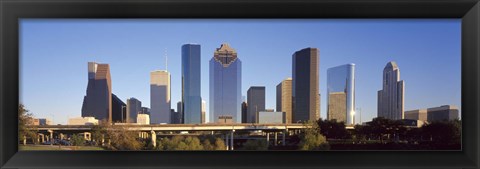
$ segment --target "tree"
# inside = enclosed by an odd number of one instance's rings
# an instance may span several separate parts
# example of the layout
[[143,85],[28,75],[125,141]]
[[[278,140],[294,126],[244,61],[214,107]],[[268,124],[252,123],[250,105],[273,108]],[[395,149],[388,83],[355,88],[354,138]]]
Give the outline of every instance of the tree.
[[302,150],[326,150],[330,149],[330,147],[326,139],[326,137],[321,134],[320,133],[320,129],[317,123],[310,121],[304,124],[307,128],[304,129],[304,132],[302,136],[301,135],[301,140],[299,144],[299,149]]
[[247,140],[243,145],[242,149],[247,150],[268,150],[268,144],[266,140],[260,139],[262,140]]
[[422,128],[422,135],[426,137],[436,144],[460,144],[461,140],[461,122],[458,120],[454,120],[452,121],[436,121],[432,122],[429,124],[425,124]]
[[318,125],[320,130],[320,133],[329,139],[346,139],[351,137],[351,136],[348,131],[347,131],[344,123],[342,122],[337,122],[336,119],[326,120],[319,119],[317,122]]
[[216,138],[215,141],[215,150],[226,150],[226,146],[225,143],[222,139],[218,138]]
[[18,125],[18,140],[21,141],[25,138],[23,137],[31,138],[33,143],[37,142],[35,141],[37,138],[37,131],[35,127],[31,125],[33,123],[34,117],[33,119],[33,114],[27,112],[30,112],[26,109],[25,108],[23,104],[19,104],[18,109],[18,116],[19,120]]
[[107,136],[110,141],[110,144],[108,148],[112,149],[113,150],[140,150],[145,146],[141,141],[137,140],[138,133],[134,131],[130,131],[125,128],[122,126],[123,127],[118,127],[107,130]]
[[212,145],[209,139],[205,139],[202,143],[204,150],[215,150],[215,145]]
[[75,135],[72,135],[71,140],[72,145],[75,146],[83,146],[85,142],[85,141],[84,137],[81,136],[77,134],[73,134]]

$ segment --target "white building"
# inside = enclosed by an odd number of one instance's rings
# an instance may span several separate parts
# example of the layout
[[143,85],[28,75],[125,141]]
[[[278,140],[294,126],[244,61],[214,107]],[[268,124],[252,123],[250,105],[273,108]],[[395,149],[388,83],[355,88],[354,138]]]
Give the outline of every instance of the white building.
[[98,125],[98,119],[96,119],[93,117],[77,117],[75,118],[71,118],[68,120],[68,124],[66,125]]
[[137,124],[148,125],[150,124],[150,116],[147,114],[138,114],[137,117]]
[[204,100],[202,100],[201,109],[201,122],[202,124],[206,123],[206,118],[207,120],[206,113],[206,101]]
[[151,122],[153,124],[167,123],[171,123],[171,109],[170,111],[171,105],[171,76],[169,72],[165,70],[157,70],[159,71],[154,71],[150,73],[150,98],[151,104],[150,108]]

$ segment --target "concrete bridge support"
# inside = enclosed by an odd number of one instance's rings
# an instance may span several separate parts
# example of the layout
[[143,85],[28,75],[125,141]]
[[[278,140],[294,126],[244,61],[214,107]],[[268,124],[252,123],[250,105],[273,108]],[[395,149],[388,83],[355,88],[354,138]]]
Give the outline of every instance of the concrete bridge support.
[[151,132],[150,130],[151,137],[151,141],[154,148],[156,147],[156,132],[152,130]]

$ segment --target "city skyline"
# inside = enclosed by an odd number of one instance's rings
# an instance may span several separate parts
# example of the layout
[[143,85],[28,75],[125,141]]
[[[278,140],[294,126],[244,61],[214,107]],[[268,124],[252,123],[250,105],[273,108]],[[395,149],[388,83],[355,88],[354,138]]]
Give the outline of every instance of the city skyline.
[[[453,84],[447,85],[438,85],[435,90],[426,90],[422,87],[421,83],[425,84],[425,79],[429,79],[433,82],[434,77],[440,77],[442,76],[436,76],[436,74],[428,74],[433,77],[425,76],[421,76],[423,69],[419,69],[421,70],[417,76],[416,80],[410,80],[413,79],[405,74],[409,74],[412,75],[412,70],[415,74],[415,70],[419,71],[415,65],[400,57],[409,57],[413,58],[418,59],[422,61],[422,58],[415,58],[415,56],[410,56],[402,55],[398,57],[394,57],[382,56],[385,57],[382,61],[388,61],[386,62],[377,64],[375,60],[370,64],[366,65],[365,62],[361,62],[361,64],[353,59],[350,61],[345,61],[349,59],[344,59],[340,58],[339,61],[333,61],[330,55],[332,53],[338,52],[342,53],[342,50],[329,51],[328,46],[326,47],[322,45],[307,45],[301,46],[293,45],[288,47],[289,52],[281,52],[281,57],[269,56],[253,56],[247,52],[258,51],[258,49],[254,48],[245,48],[243,43],[239,43],[234,40],[227,40],[230,38],[226,38],[225,42],[232,44],[235,48],[239,54],[239,58],[244,62],[242,65],[243,66],[249,67],[241,71],[243,75],[242,84],[242,89],[241,95],[246,95],[246,90],[251,86],[266,86],[266,108],[276,108],[275,101],[275,86],[279,83],[284,79],[292,76],[288,74],[291,70],[288,65],[281,66],[281,65],[285,59],[285,63],[291,62],[291,56],[294,52],[307,47],[314,47],[320,49],[320,72],[319,70],[320,78],[319,86],[321,97],[324,99],[321,99],[322,103],[321,110],[321,117],[326,119],[325,103],[326,97],[324,88],[326,88],[325,72],[324,70],[335,65],[343,64],[348,63],[356,63],[359,74],[356,78],[358,78],[360,84],[357,84],[356,89],[364,92],[356,93],[358,98],[356,99],[363,103],[357,102],[356,106],[362,108],[362,113],[368,113],[366,114],[362,114],[363,118],[362,121],[369,121],[366,119],[370,119],[376,116],[376,106],[376,97],[367,97],[370,99],[363,99],[366,98],[364,95],[372,95],[376,96],[376,93],[365,92],[365,88],[373,88],[373,90],[381,89],[380,85],[381,85],[381,75],[380,70],[377,70],[378,68],[383,66],[389,61],[397,61],[402,68],[402,80],[406,80],[409,84],[405,95],[405,111],[409,110],[416,109],[423,107],[433,107],[448,104],[452,104],[460,106],[460,62],[459,43],[452,45],[450,41],[449,44],[456,50],[458,57],[447,56],[441,57],[431,54],[431,57],[426,57],[428,60],[435,56],[435,60],[429,62],[419,62],[425,64],[432,62],[438,66],[438,60],[448,60],[448,62],[441,62],[443,63],[454,64],[458,65],[451,65],[453,69],[446,65],[442,67],[447,69],[443,71],[453,71],[457,73],[448,72],[445,79],[449,82],[453,82],[454,89],[458,89],[458,91],[452,91],[458,93],[453,93],[453,101],[444,100],[442,101],[441,97],[432,100],[439,99],[439,101],[431,101],[427,104],[425,104],[425,101],[420,101],[415,105],[409,105],[409,103],[417,101],[415,100],[425,99],[425,97],[433,96],[437,97],[438,94],[434,92],[444,92],[445,89],[450,88]],[[136,90],[143,90],[139,88],[131,87],[134,89],[128,90],[123,90],[125,85],[129,86],[131,84],[122,83],[122,79],[119,77],[125,76],[124,78],[131,82],[127,77],[136,76],[144,76],[145,72],[136,70],[136,68],[128,70],[131,72],[125,73],[116,72],[123,67],[122,62],[129,62],[127,61],[114,61],[120,58],[111,58],[110,61],[107,57],[98,62],[110,64],[111,71],[112,77],[113,88],[112,93],[117,94],[120,99],[124,101],[127,98],[133,97],[137,98],[141,101],[146,103],[148,103],[144,105],[150,108],[149,99],[143,98],[142,94],[127,94],[134,92]],[[178,85],[179,81],[178,80],[180,74],[178,72],[180,64],[178,62],[179,58],[178,51],[180,51],[180,46],[189,42],[181,44],[175,44],[176,48],[168,48],[170,59],[174,63],[169,63],[172,71],[172,100],[175,104],[175,102],[180,101],[178,96],[180,92]],[[67,118],[63,117],[64,120],[60,120],[61,118],[57,117],[63,115],[57,113],[51,112],[57,110],[51,110],[47,111],[47,108],[43,110],[34,104],[32,100],[36,98],[36,101],[38,101],[38,97],[29,97],[28,100],[25,95],[21,95],[22,99],[27,99],[23,101],[26,105],[28,109],[38,117],[43,117],[50,118],[50,114],[55,114],[54,123],[62,123],[62,121],[66,121]],[[205,46],[201,43],[197,43],[202,45],[201,64],[203,65],[202,68],[208,67],[206,62],[204,60],[212,57],[213,52],[214,48],[209,48],[208,42]],[[263,64],[263,67],[255,68],[253,62],[245,63],[243,53],[245,53],[245,58],[252,58],[256,59],[260,61],[270,60],[272,57],[277,59],[272,63],[279,63],[277,64]],[[73,71],[79,71],[83,73],[73,76],[78,79],[79,83],[80,89],[72,88],[72,90],[81,90],[85,95],[85,89],[86,83],[81,81],[85,81],[85,66],[84,66],[78,70],[70,70]],[[165,63],[163,61],[162,63],[163,57],[160,53],[162,53],[158,50],[163,48],[160,44],[158,47],[153,47],[153,49],[157,49],[158,53],[150,55],[158,61],[154,64],[155,68],[154,68],[149,71],[158,69],[158,68]],[[202,99],[208,100],[208,95],[204,87],[208,87],[208,76],[202,76]],[[74,108],[64,108],[65,114],[69,114],[71,118],[80,116],[79,110],[74,111]],[[261,72],[270,72],[267,70],[272,68],[276,70],[278,76],[273,75],[271,76],[275,76],[275,79],[268,78],[264,79],[266,75]],[[365,73],[360,73],[364,71],[370,72],[373,79],[378,79],[376,80],[372,80],[368,83],[360,82],[360,79],[365,78]],[[32,67],[28,67],[24,72],[22,69],[22,82],[30,81],[33,79],[27,79],[24,75],[28,74],[27,70],[37,69],[39,68],[34,66]],[[21,93],[31,91],[30,87],[42,87],[42,81],[40,81],[39,86],[26,86],[22,83],[22,89],[28,88],[26,90],[22,90]],[[450,30],[459,31],[459,22],[454,22],[451,20],[447,21],[452,25],[457,24],[458,27],[450,28]],[[419,90],[424,90],[423,92],[419,92],[417,97],[411,97],[416,95],[409,96],[410,92],[414,92]],[[24,54],[27,54],[27,56],[33,56],[27,52],[21,52],[22,56],[21,57],[22,61],[31,61],[29,60],[25,60]],[[262,46],[263,49],[267,49],[269,51],[277,50],[279,48],[273,47]],[[430,50],[434,48],[425,48],[424,50],[416,49],[415,52],[424,53],[428,49]],[[446,92],[447,94],[439,96],[448,97],[452,97],[452,92]],[[148,80],[145,82],[137,79],[135,83],[143,84],[144,83],[148,84]],[[429,23],[434,25],[437,24],[442,24],[433,21],[425,23],[428,25]],[[77,103],[68,103],[65,105],[69,105],[72,107],[79,107],[72,104],[79,104]],[[405,21],[398,21],[401,28],[402,24],[406,24]],[[457,34],[453,39],[457,38],[456,40],[459,42],[459,34]],[[29,65],[29,63],[22,62],[22,66]],[[92,58],[86,58],[86,60],[93,61],[97,61],[96,59],[90,60]],[[358,54],[365,58],[370,58],[367,56],[363,56],[366,54]],[[202,69],[202,74],[207,75],[209,73],[204,73],[204,69]],[[149,65],[148,62],[150,61],[144,61],[145,65]],[[207,101],[207,111],[205,112],[209,112],[208,107],[209,103]],[[328,52],[322,52],[325,47]],[[222,42],[215,42],[217,46]],[[286,70],[276,69],[275,68],[283,68]],[[333,21],[326,21],[327,23],[331,23]],[[374,25],[380,23],[369,23]],[[367,102],[374,102],[373,103],[364,104]],[[253,79],[252,76],[259,76]],[[422,93],[425,96],[419,97]],[[65,98],[65,102],[70,99]],[[420,22],[414,22],[416,23],[421,25]],[[387,22],[387,24],[392,24],[391,22]],[[323,64],[326,61],[328,65]],[[229,24],[237,24],[235,23],[226,23]],[[440,50],[445,53],[444,49]],[[110,55],[111,54],[103,53],[106,55]],[[252,24],[260,24],[255,22]],[[240,50],[237,46],[241,46]],[[127,56],[125,60],[129,60]],[[417,84],[417,86],[413,86],[413,84]],[[36,90],[40,90],[43,88],[39,88]],[[390,53],[395,54],[395,51]],[[82,65],[86,64],[83,61]],[[374,84],[372,85],[365,85],[367,84]],[[170,58],[174,55],[173,59]],[[23,33],[24,29],[21,29]],[[36,31],[42,31],[41,29]],[[271,74],[265,74],[268,76]],[[361,77],[360,74],[364,74]],[[247,81],[244,81],[246,77]],[[427,95],[429,91],[430,95]],[[50,97],[49,95],[44,97]],[[431,95],[432,94],[437,94],[437,95]],[[322,22],[321,20],[317,22]],[[304,24],[304,26],[309,24]],[[450,52],[450,54],[455,52]],[[41,91],[36,91],[39,93]],[[177,54],[172,54],[173,53],[177,53]],[[54,76],[49,74],[47,75]],[[223,24],[217,23],[221,25]],[[204,50],[206,53],[204,54]],[[65,82],[69,82],[68,80]],[[360,101],[361,97],[362,101]]]

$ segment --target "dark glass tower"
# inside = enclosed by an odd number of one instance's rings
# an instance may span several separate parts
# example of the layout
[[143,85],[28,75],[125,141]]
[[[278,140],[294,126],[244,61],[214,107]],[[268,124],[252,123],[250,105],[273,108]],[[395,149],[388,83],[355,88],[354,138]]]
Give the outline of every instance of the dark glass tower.
[[237,56],[237,52],[227,44],[222,44],[220,48],[217,48],[214,53],[214,57],[210,60],[209,73],[210,74],[209,99],[210,122],[217,122],[219,116],[231,116],[234,123],[241,123],[241,61]]
[[263,86],[253,86],[248,89],[247,94],[247,101],[249,105],[247,109],[247,123],[258,123],[258,112],[263,111],[265,111],[265,87]]
[[201,101],[202,103],[201,94],[201,58],[200,51],[201,53],[200,45],[196,44],[186,44],[182,46],[182,96],[183,108],[184,124],[197,124],[201,123],[201,113],[202,115],[201,106]]
[[294,53],[292,57],[292,74],[293,78],[292,83],[292,98],[293,105],[292,121],[293,123],[302,122],[310,120],[316,120],[320,118],[319,87],[319,50],[316,48],[306,48],[301,50]]
[[88,83],[86,93],[84,97],[82,108],[82,117],[94,117],[99,120],[107,120],[110,124],[112,121],[112,87],[109,66],[108,64],[100,64],[93,62],[88,62]]
[[124,111],[124,107],[126,107],[126,104],[114,94],[112,94],[112,122],[125,122],[126,118],[126,117],[122,115],[126,114],[122,111]]

